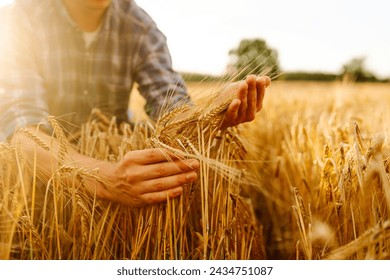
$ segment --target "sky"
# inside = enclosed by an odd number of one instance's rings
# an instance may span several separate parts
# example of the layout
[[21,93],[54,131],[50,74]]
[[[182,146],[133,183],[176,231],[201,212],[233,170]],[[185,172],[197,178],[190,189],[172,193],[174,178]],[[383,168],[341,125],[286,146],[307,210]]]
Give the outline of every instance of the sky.
[[[139,6],[152,16],[160,30],[166,35],[171,53],[174,68],[179,71],[196,72],[207,74],[222,74],[229,62],[229,51],[237,47],[242,39],[262,39],[279,54],[279,63],[283,71],[317,71],[335,73],[340,72],[344,64],[354,58],[365,57],[365,67],[379,77],[390,77],[390,18],[388,14],[390,7],[390,1],[384,0],[272,0],[136,0]],[[0,0],[0,5],[6,2],[12,2],[12,0]]]

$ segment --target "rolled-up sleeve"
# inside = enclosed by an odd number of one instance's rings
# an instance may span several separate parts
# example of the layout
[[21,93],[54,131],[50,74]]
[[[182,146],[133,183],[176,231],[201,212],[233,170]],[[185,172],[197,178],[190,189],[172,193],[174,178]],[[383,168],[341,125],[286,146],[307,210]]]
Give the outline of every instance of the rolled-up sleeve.
[[[34,31],[28,23],[22,20],[22,15],[14,15],[11,7],[0,11],[0,34],[1,38],[0,43],[0,141],[5,141],[18,129],[26,126],[38,124],[45,120],[48,114],[48,108],[46,100],[44,82],[39,70],[39,63],[37,59],[35,49],[40,47],[34,39]],[[18,21],[12,20],[19,17]]]

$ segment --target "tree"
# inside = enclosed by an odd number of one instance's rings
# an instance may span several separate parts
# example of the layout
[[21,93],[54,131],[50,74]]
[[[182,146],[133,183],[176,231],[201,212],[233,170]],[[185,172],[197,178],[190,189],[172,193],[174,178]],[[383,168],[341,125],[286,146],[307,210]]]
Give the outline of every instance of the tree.
[[365,67],[365,57],[360,57],[358,58],[354,58],[350,60],[350,61],[343,65],[342,76],[350,80],[359,82],[366,81],[376,81],[378,80],[373,73],[369,72]]
[[232,71],[234,76],[238,79],[242,79],[249,74],[257,74],[255,75],[264,74],[268,75],[273,78],[279,75],[280,73],[277,51],[268,47],[265,41],[261,39],[245,39],[240,42],[239,46],[235,49],[230,50],[229,55],[232,61],[229,66]]

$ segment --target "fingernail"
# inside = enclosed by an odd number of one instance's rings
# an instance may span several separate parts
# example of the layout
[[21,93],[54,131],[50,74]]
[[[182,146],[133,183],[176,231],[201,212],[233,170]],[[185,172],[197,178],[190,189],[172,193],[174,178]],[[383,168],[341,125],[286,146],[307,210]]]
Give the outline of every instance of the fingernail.
[[189,167],[192,169],[198,169],[200,166],[199,162],[197,160],[193,160],[189,163]]
[[186,179],[189,181],[194,181],[197,177],[197,173],[195,172],[190,172],[192,173],[188,173],[186,176]]

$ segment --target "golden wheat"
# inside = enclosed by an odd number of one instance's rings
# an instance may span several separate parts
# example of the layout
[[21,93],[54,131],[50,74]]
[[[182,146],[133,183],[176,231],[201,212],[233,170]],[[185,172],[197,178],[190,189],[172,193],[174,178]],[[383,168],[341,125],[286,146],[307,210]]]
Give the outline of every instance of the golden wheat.
[[[389,85],[328,83],[297,83],[275,82],[266,95],[264,108],[255,122],[220,132],[221,119],[231,99],[217,100],[208,94],[194,101],[195,107],[183,105],[167,110],[154,125],[147,121],[118,125],[115,119],[103,115],[96,109],[89,120],[75,135],[65,135],[55,119],[50,119],[56,137],[62,145],[56,150],[45,144],[30,131],[23,131],[37,146],[50,151],[59,158],[57,170],[49,180],[45,179],[34,161],[24,156],[18,146],[1,143],[0,196],[0,258],[5,259],[260,259],[389,259],[390,151],[386,136],[389,132],[390,115],[387,109],[390,104]],[[114,163],[123,158],[128,151],[154,147],[163,147],[184,157],[198,159],[201,164],[198,182],[186,185],[182,195],[165,203],[140,209],[133,209],[99,200],[93,194],[86,191],[84,185],[87,180],[100,180],[95,170],[87,170],[65,163],[71,145],[81,153]],[[196,84],[198,92],[220,92],[221,85],[213,84],[203,88]]]

